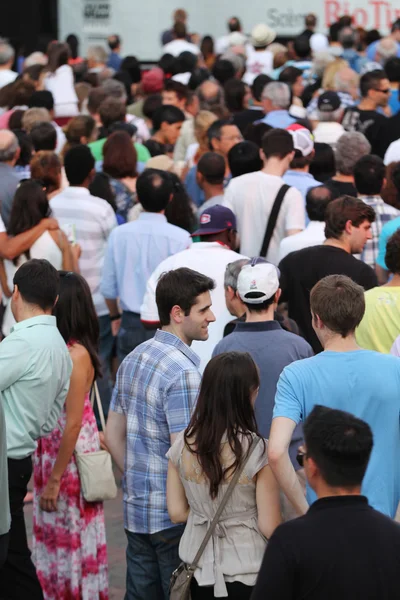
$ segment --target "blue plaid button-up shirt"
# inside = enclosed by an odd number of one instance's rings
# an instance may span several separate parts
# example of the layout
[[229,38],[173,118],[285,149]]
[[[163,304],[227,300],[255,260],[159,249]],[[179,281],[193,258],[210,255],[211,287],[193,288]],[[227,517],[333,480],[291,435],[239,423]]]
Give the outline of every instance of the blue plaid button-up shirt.
[[158,330],[154,338],[140,345],[126,357],[119,369],[110,409],[127,417],[127,437],[123,486],[124,498],[124,518],[125,528],[133,533],[151,534],[175,526],[169,519],[166,501],[166,485],[168,462],[166,455],[170,447],[170,435],[182,431],[187,427],[196,401],[201,378],[198,368],[200,363],[199,357],[178,337],[168,332]]
[[375,268],[379,252],[379,239],[383,226],[390,221],[400,215],[399,210],[385,203],[380,196],[368,196],[360,195],[360,199],[374,209],[376,215],[376,219],[371,225],[372,239],[367,241],[361,255],[361,260],[373,268]]

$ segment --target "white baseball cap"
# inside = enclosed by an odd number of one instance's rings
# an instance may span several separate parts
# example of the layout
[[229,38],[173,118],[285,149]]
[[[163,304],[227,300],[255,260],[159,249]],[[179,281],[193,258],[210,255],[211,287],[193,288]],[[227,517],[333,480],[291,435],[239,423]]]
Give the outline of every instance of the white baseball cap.
[[295,124],[290,125],[287,129],[292,136],[295,150],[300,152],[303,157],[309,156],[314,149],[314,137],[312,133],[306,128],[301,125],[295,123]]
[[[237,284],[237,290],[240,297],[244,302],[251,304],[259,304],[271,298],[279,288],[279,273],[277,268],[272,264],[267,262],[263,263],[256,263],[252,260],[252,264],[244,265],[239,274]],[[261,294],[257,297],[248,297],[254,293]]]

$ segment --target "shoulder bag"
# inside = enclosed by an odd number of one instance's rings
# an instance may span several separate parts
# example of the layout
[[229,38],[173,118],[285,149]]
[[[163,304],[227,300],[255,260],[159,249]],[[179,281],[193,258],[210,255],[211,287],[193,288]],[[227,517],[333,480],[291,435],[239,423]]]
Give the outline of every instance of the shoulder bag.
[[170,600],[191,600],[190,588],[192,579],[201,557],[215,529],[221,515],[242,473],[244,468],[261,438],[256,437],[253,440],[246,457],[242,463],[237,469],[223,497],[207,532],[198,550],[192,563],[189,565],[183,562],[179,566],[173,573],[171,578],[169,592],[170,590]]
[[263,242],[262,245],[259,256],[262,257],[266,257],[268,252],[269,247],[279,214],[284,198],[290,186],[284,183],[279,190],[274,201],[268,220]]
[[[100,450],[95,452],[85,453],[79,453],[75,451],[76,461],[80,479],[82,492],[84,499],[88,502],[97,502],[115,498],[117,494],[117,488],[112,467],[112,462],[110,453],[104,450]],[[93,408],[95,400],[96,401],[103,430],[105,432],[105,420],[97,384],[98,383],[94,382],[91,394],[91,403]]]

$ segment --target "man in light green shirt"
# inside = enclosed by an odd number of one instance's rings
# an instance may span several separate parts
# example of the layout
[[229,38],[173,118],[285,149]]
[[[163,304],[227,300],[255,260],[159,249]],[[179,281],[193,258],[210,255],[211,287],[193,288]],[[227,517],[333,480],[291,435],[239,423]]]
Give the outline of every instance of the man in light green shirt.
[[9,335],[0,345],[0,382],[1,402],[5,417],[8,465],[8,484],[10,500],[11,525],[7,558],[0,572],[0,598],[42,600],[43,596],[27,543],[23,506],[23,502],[32,472],[31,456],[35,450],[37,438],[48,434],[55,428],[68,391],[72,365],[67,347],[57,328],[56,318],[51,315],[58,298],[59,274],[48,261],[34,259],[21,266],[14,276],[14,288],[11,300],[11,306],[16,322]]

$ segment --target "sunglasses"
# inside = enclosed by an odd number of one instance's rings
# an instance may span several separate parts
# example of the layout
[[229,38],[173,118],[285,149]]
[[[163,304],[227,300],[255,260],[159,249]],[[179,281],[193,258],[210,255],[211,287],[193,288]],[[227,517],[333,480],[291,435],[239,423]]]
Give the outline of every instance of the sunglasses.
[[383,89],[385,90],[374,88],[374,91],[377,91],[385,94],[389,94],[391,90],[390,88],[388,89]]

